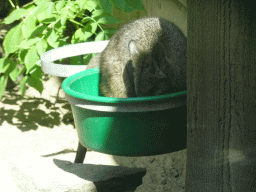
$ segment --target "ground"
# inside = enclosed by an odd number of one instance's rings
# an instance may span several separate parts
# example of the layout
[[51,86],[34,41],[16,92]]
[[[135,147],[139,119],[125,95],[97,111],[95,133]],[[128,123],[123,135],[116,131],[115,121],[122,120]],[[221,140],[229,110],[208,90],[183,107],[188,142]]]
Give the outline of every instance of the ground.
[[[26,157],[49,158],[56,157],[63,160],[74,162],[78,141],[76,130],[74,124],[70,106],[65,99],[64,93],[61,89],[59,90],[61,82],[60,78],[53,77],[43,83],[45,88],[41,96],[37,91],[30,87],[27,91],[24,98],[21,97],[17,86],[13,89],[7,90],[0,104],[0,141],[2,146],[0,150],[1,160],[17,159]],[[129,167],[146,168],[147,172],[143,179],[142,185],[137,188],[135,192],[145,191],[149,192],[154,191],[158,192],[171,191],[179,192],[184,191],[185,179],[185,170],[186,150],[162,155],[145,157],[123,157],[110,155],[89,151],[84,162],[86,164],[119,165]]]

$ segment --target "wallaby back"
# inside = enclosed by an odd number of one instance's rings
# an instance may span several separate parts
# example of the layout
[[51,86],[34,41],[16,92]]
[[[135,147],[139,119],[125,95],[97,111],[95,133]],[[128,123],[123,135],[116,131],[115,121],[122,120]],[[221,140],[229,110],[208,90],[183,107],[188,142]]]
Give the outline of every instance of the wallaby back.
[[160,95],[174,92],[186,90],[186,38],[182,33],[175,25],[168,21],[157,17],[146,17],[131,22],[125,25],[121,28],[112,36],[108,45],[102,52],[92,59],[87,68],[91,68],[99,66],[101,70],[100,89],[104,96],[124,98],[128,97]]

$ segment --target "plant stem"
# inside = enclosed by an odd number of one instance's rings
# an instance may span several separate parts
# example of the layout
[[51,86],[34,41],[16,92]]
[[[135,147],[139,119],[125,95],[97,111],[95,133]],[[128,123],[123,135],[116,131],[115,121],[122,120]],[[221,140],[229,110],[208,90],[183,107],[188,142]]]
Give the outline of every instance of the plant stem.
[[14,9],[15,7],[15,6],[11,0],[9,0],[9,2]]

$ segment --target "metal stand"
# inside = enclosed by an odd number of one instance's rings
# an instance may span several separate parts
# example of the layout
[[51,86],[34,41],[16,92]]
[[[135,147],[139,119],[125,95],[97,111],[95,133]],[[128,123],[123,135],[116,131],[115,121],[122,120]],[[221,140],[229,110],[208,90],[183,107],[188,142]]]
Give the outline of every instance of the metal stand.
[[87,148],[86,148],[79,142],[77,151],[75,159],[75,162],[73,163],[83,163],[83,161],[84,161],[87,150]]

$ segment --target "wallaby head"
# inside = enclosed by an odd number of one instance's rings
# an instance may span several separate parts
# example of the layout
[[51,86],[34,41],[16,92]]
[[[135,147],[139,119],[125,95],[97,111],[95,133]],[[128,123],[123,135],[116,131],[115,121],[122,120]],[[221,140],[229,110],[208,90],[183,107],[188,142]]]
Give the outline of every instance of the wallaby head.
[[[127,74],[130,74],[130,81],[133,81],[136,96],[148,96],[165,94],[170,93],[170,90],[176,86],[167,80],[172,80],[168,76],[168,71],[170,71],[169,66],[171,66],[171,62],[168,58],[164,47],[161,42],[157,42],[153,45],[153,49],[149,51],[146,51],[140,47],[140,45],[136,41],[132,40],[128,43],[128,48],[130,55],[131,61],[131,65],[127,65],[127,71],[131,71]],[[179,69],[174,69],[176,74],[179,74]]]

